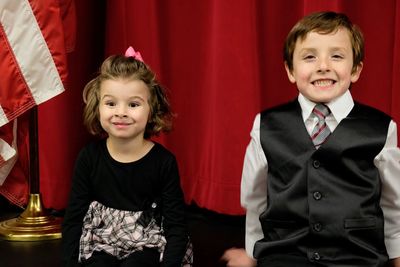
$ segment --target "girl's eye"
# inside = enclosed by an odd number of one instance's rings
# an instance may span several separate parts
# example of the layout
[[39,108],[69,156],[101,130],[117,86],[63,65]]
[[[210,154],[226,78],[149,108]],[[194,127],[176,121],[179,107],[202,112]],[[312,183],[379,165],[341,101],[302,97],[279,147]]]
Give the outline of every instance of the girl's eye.
[[105,105],[113,107],[114,105],[115,107],[115,103],[111,101],[107,101],[106,103],[105,101]]
[[135,102],[133,102],[129,104],[129,107],[135,107],[139,106],[139,104]]

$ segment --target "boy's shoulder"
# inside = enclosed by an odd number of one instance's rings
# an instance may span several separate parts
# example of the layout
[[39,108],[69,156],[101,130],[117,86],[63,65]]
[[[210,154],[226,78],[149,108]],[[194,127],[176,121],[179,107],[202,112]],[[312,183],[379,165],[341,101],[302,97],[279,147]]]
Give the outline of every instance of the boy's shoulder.
[[[366,116],[370,119],[392,119],[390,115],[374,107],[355,101],[354,102],[354,106],[350,114],[361,116]],[[275,114],[301,111],[301,108],[297,98],[291,101],[284,103],[265,109],[260,112],[261,116],[265,116],[272,113]]]
[[297,110],[301,110],[300,105],[298,102],[297,98],[293,100],[288,102],[279,104],[263,110],[263,111],[260,112],[261,116],[265,115],[269,113],[282,113],[291,112]]
[[356,115],[360,117],[366,117],[369,119],[374,119],[379,120],[383,119],[390,120],[392,119],[391,116],[384,112],[374,107],[355,101],[354,104],[355,104],[352,110],[349,115],[350,116],[354,116]]

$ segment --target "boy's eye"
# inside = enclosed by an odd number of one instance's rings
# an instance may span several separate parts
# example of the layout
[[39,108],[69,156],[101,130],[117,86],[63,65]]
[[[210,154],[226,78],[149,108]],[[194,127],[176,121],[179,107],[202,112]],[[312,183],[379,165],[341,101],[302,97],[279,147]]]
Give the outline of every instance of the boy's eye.
[[315,58],[315,56],[313,55],[306,55],[302,58],[305,60],[311,60]]
[[332,56],[334,59],[343,59],[343,56],[338,54],[336,54]]

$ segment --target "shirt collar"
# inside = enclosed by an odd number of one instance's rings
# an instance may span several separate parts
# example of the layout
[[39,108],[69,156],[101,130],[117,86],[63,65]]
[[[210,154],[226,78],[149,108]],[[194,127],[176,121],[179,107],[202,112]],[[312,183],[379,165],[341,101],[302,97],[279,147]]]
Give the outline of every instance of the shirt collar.
[[[330,102],[326,104],[330,109],[334,118],[338,123],[349,114],[352,109],[354,105],[353,99],[349,90],[347,90],[344,94],[338,97]],[[311,101],[304,96],[299,92],[298,100],[302,110],[303,121],[305,121],[309,118],[311,114],[313,109],[317,103]]]

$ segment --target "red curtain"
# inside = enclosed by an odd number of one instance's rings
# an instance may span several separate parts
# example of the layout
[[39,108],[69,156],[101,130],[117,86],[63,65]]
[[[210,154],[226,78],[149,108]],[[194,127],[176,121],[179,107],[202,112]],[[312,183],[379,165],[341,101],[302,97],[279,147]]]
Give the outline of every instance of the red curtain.
[[52,209],[61,210],[66,207],[70,189],[73,166],[78,153],[84,144],[89,141],[89,137],[82,123],[82,112],[83,108],[82,93],[83,87],[91,78],[103,60],[104,48],[104,5],[99,4],[97,0],[88,0],[86,1],[75,1],[76,21],[71,23],[76,26],[76,36],[69,35],[75,44],[68,54],[68,79],[65,92],[54,98],[38,106],[38,121],[39,127],[38,132],[39,168],[40,190],[44,206]]
[[287,101],[297,95],[296,88],[288,82],[282,62],[282,45],[287,34],[296,21],[307,13],[319,10],[333,10],[346,13],[364,31],[366,42],[365,66],[361,79],[352,89],[355,99],[379,108],[399,119],[399,72],[399,25],[400,7],[397,1],[381,1],[378,5],[370,1],[279,1],[250,1],[246,0],[228,1],[203,0],[199,1],[171,0],[167,1],[107,1],[106,54],[121,53],[129,44],[141,51],[145,61],[154,68],[163,84],[169,89],[173,106],[178,116],[175,122],[175,131],[165,138],[167,146],[177,154],[180,165],[183,186],[187,201],[194,201],[199,205],[222,213],[242,214],[239,202],[239,192],[242,162],[252,122],[256,113],[264,108]]
[[[183,187],[187,203],[194,202],[202,207],[225,214],[243,214],[239,199],[242,163],[246,147],[250,139],[249,134],[254,117],[262,109],[288,101],[297,95],[297,89],[288,81],[283,67],[282,48],[285,37],[293,25],[304,15],[314,11],[332,10],[346,13],[364,32],[366,44],[366,55],[361,79],[352,87],[354,99],[375,107],[393,116],[396,121],[400,123],[400,77],[400,2],[395,0],[376,1],[352,0],[313,0],[291,1],[272,0],[266,1],[258,0],[171,0],[167,1],[147,0],[112,0],[106,2],[105,29],[105,51],[96,58],[72,53],[70,78],[75,86],[59,100],[62,104],[48,104],[45,111],[44,104],[41,120],[45,125],[57,125],[52,131],[42,130],[41,145],[43,149],[41,156],[42,184],[47,206],[58,207],[65,205],[70,186],[71,167],[78,148],[83,142],[84,131],[81,126],[81,93],[83,86],[91,77],[88,68],[81,74],[77,69],[100,63],[107,55],[124,52],[129,45],[140,51],[144,59],[158,75],[159,79],[169,92],[176,116],[174,132],[159,139],[176,154],[179,163]],[[83,30],[102,31],[103,27],[100,22],[94,23],[85,17],[91,13],[86,1],[76,1],[77,11],[87,9],[87,13],[78,14],[78,36],[76,50],[93,53],[101,43],[90,42],[94,47],[86,47]],[[64,111],[65,126],[59,123],[60,115],[51,114],[55,105],[60,105]],[[79,59],[84,57],[87,63]]]

